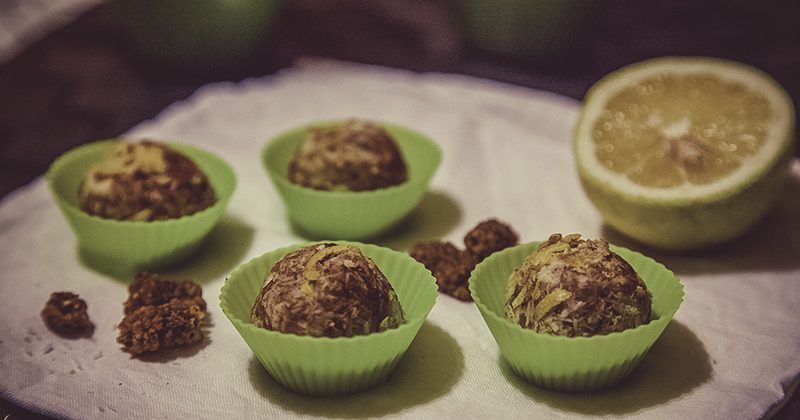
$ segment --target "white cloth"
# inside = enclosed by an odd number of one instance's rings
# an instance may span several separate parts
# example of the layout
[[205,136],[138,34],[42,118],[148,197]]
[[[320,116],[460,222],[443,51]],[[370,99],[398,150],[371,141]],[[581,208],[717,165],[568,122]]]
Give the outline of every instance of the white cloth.
[[[218,307],[218,292],[227,273],[243,262],[280,246],[302,241],[289,227],[283,205],[261,166],[259,155],[264,144],[278,132],[310,122],[355,116],[407,125],[431,137],[443,148],[443,162],[421,207],[394,233],[374,242],[405,251],[413,242],[441,238],[460,243],[464,234],[481,220],[494,216],[513,225],[524,241],[542,240],[555,231],[621,240],[602,228],[601,219],[581,190],[571,154],[571,131],[580,104],[556,95],[456,75],[426,74],[319,61],[265,78],[210,85],[132,130],[130,136],[182,141],[205,148],[230,162],[238,175],[238,186],[226,215],[202,249],[187,263],[166,273],[171,278],[191,277],[203,285],[211,316],[210,340],[203,346],[138,360],[121,351],[114,339],[130,275],[102,274],[79,260],[75,240],[40,179],[10,195],[0,206],[0,391],[2,395],[34,410],[81,418],[243,418],[262,417],[543,418],[567,418],[597,415],[640,418],[758,418],[784,399],[784,387],[794,383],[800,370],[800,330],[796,314],[800,304],[800,166],[795,162],[792,186],[779,207],[757,231],[732,244],[715,250],[681,256],[644,251],[676,271],[685,285],[685,300],[676,317],[631,378],[616,389],[590,394],[564,394],[545,391],[521,381],[499,363],[498,348],[474,305],[441,295],[426,324],[387,383],[362,394],[337,398],[308,398],[286,391],[269,378]],[[72,290],[85,298],[96,327],[92,339],[64,340],[47,331],[38,314],[51,291]]]

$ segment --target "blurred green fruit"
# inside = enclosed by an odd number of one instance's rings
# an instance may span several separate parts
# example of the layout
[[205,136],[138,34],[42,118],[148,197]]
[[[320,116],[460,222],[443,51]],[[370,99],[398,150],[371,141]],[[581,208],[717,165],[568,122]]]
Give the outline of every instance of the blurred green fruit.
[[218,67],[245,58],[262,42],[281,4],[281,0],[154,0],[150,1],[128,0],[117,0],[111,4],[122,29],[135,47],[145,54],[161,61],[182,66],[201,66]]
[[455,13],[471,43],[484,50],[506,55],[523,56],[540,56],[553,55],[574,47],[581,41],[596,7],[596,2],[591,0],[457,0],[454,3]]

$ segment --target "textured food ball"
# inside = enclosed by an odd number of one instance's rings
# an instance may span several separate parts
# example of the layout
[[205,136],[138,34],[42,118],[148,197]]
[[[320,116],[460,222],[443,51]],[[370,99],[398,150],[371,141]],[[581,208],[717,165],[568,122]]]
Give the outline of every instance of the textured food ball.
[[490,219],[480,223],[474,228],[464,237],[464,241],[467,251],[475,255],[479,261],[487,257],[493,253],[518,244],[519,238],[509,225],[494,219]]
[[69,292],[53,292],[41,312],[41,316],[47,326],[56,333],[69,335],[86,333],[93,331],[93,325],[88,315],[87,311],[88,307],[85,301],[76,294]]
[[271,330],[299,335],[334,337],[364,335],[396,327],[405,322],[401,306],[391,285],[373,261],[365,256],[357,247],[328,243],[308,246],[287,254],[272,267],[253,306],[250,319],[254,325]]
[[651,314],[651,296],[645,284],[628,263],[610,250],[607,242],[603,240],[582,240],[578,234],[566,235],[554,234],[523,262],[510,276],[507,290],[505,312],[507,319],[524,327],[542,333],[572,337],[602,335],[635,327],[649,322]]
[[151,221],[178,218],[198,212],[212,205],[216,200],[214,191],[205,175],[190,159],[162,144],[150,141],[143,141],[138,143],[123,142],[113,147],[102,161],[90,167],[82,183],[79,194],[80,208],[90,214],[109,219],[139,221]]
[[440,291],[460,300],[467,301],[472,301],[468,286],[468,280],[471,272],[477,262],[475,256],[457,248],[451,242],[427,242],[414,245],[409,253],[411,257],[424,265],[436,279]]
[[400,184],[406,181],[407,177],[406,165],[396,143],[384,129],[372,123],[352,119],[338,125],[311,128],[306,132],[305,137],[290,163],[288,171],[288,179],[293,183],[318,190],[339,191],[368,191]]

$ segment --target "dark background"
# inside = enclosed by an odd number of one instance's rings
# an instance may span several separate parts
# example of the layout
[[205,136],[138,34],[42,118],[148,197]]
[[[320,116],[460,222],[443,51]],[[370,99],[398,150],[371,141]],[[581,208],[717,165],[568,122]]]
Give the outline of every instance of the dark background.
[[[120,28],[114,5],[103,5],[45,37],[0,67],[0,197],[42,175],[55,157],[80,143],[117,136],[140,122],[151,118],[172,102],[185,98],[205,83],[269,75],[304,57],[323,57],[403,68],[415,71],[460,73],[558,93],[580,100],[591,85],[610,71],[640,60],[667,55],[697,55],[727,58],[753,65],[774,77],[789,93],[796,105],[800,99],[800,0],[760,2],[743,0],[717,1],[589,1],[594,10],[582,26],[584,36],[573,41],[567,49],[548,55],[489,53],[473,46],[447,0],[288,0],[267,32],[252,52],[222,65],[184,67],[181,63],[160,61],[138,50]],[[775,417],[779,419],[800,419],[800,398],[796,394]],[[14,413],[13,418],[27,418],[33,415],[0,400],[0,414]]]

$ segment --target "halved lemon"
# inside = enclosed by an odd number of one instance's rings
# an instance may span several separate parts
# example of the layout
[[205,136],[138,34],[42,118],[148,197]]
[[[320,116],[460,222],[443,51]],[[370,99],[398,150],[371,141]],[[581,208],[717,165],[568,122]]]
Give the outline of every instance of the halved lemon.
[[791,99],[778,83],[763,72],[743,64],[717,59],[688,57],[655,59],[631,65],[608,75],[593,86],[588,93],[574,135],[576,163],[583,188],[609,226],[645,244],[665,249],[692,249],[718,244],[735,238],[756,224],[772,206],[788,178],[794,139],[795,114]]

